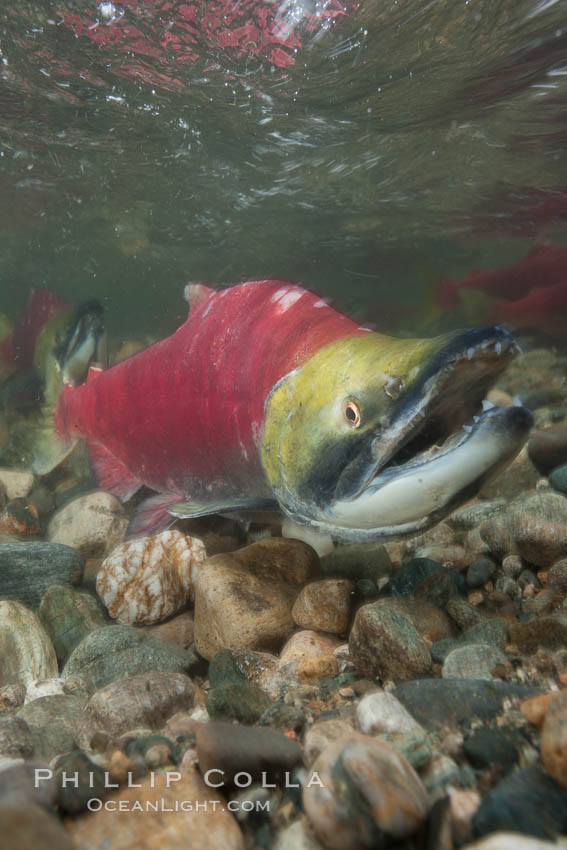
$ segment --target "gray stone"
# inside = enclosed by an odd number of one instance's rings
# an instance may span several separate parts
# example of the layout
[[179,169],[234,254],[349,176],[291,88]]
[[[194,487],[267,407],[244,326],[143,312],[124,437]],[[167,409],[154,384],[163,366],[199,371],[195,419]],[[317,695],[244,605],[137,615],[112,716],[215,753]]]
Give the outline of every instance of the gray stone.
[[540,693],[539,689],[498,681],[455,679],[418,679],[411,681],[403,682],[396,687],[394,694],[416,720],[429,730],[436,731],[446,726],[453,728],[467,725],[476,720],[487,722],[500,714],[505,700],[522,700]]
[[19,602],[33,609],[37,609],[45,592],[54,584],[70,586],[78,584],[82,578],[83,564],[81,556],[76,549],[61,544],[41,542],[11,542],[0,544],[0,598]]
[[83,697],[70,694],[59,694],[39,698],[23,706],[17,713],[17,717],[26,722],[30,730],[35,756],[49,762],[54,756],[69,751],[75,747],[75,737],[74,726],[85,705],[86,701]]
[[357,611],[349,639],[349,647],[352,660],[358,671],[364,676],[379,677],[383,679],[402,679],[422,675],[431,669],[431,658],[426,642],[418,633],[409,615],[403,613],[398,604],[392,606],[393,601],[399,604],[400,600],[392,600],[385,598],[363,606]]
[[170,642],[153,638],[143,631],[130,626],[111,625],[91,631],[72,652],[63,670],[62,676],[66,679],[73,677],[80,677],[92,691],[126,675],[132,675],[154,670],[177,672],[181,673],[189,672],[197,662],[196,654],[190,649],[186,650]]
[[30,758],[33,753],[33,743],[31,731],[24,719],[11,715],[0,717],[0,758]]
[[475,680],[482,679],[489,680],[493,678],[492,671],[498,664],[506,664],[507,660],[505,655],[497,647],[486,644],[469,644],[452,650],[447,656],[443,664],[442,675],[444,679],[462,678]]
[[54,585],[45,593],[40,605],[39,612],[40,619],[52,641],[59,663],[64,664],[71,652],[81,641],[88,634],[95,629],[109,624],[109,619],[99,601],[90,594],[76,591],[69,587],[61,585]]
[[286,772],[291,773],[295,767],[301,764],[302,754],[300,746],[280,732],[263,727],[250,727],[214,721],[203,725],[197,730],[196,743],[200,769],[204,776],[210,770],[225,772],[211,774],[211,781],[223,783],[225,787],[230,787],[236,774],[243,772],[250,774],[254,779],[261,780],[263,772],[272,783],[282,778]]

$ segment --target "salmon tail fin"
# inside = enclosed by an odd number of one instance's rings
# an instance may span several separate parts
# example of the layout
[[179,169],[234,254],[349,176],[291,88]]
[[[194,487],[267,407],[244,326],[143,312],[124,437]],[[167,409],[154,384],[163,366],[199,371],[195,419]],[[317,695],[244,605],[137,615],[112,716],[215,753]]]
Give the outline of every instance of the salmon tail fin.
[[103,307],[97,300],[90,300],[80,305],[71,313],[61,315],[45,326],[37,340],[34,355],[34,364],[37,372],[44,378],[44,402],[34,438],[32,468],[36,474],[46,475],[66,458],[77,441],[65,438],[65,427],[59,428],[58,415],[66,396],[73,391],[73,387],[91,379],[103,370],[93,365],[105,357],[106,345]]
[[61,395],[72,391],[71,387],[64,388],[61,372],[54,359],[45,373],[44,401],[38,422],[34,429],[33,444],[33,454],[31,466],[34,473],[41,476],[49,473],[69,455],[77,440],[65,440],[59,435],[56,425],[56,417]]

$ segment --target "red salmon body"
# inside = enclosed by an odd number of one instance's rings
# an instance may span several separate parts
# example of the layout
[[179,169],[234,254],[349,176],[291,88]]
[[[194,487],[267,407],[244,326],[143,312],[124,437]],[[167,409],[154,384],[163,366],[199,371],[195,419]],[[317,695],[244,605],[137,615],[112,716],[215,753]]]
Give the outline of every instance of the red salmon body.
[[107,370],[96,374],[80,387],[64,390],[57,411],[57,431],[62,438],[87,437],[99,483],[123,499],[143,484],[162,493],[188,497],[225,496],[252,492],[256,496],[271,495],[260,461],[259,446],[266,398],[277,381],[310,358],[320,347],[343,337],[364,334],[367,330],[333,309],[322,298],[298,286],[276,280],[246,282],[220,291],[204,290],[208,296],[198,299],[185,323],[171,336]]

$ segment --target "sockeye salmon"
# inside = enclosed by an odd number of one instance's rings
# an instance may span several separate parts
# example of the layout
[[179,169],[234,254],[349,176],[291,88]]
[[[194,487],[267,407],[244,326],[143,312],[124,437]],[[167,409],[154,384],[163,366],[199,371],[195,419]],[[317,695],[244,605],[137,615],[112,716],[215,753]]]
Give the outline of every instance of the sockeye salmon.
[[275,280],[246,282],[217,291],[196,283],[185,288],[191,312],[177,332],[105,371],[91,370],[84,385],[63,388],[55,413],[55,433],[45,433],[34,462],[36,471],[45,472],[81,437],[87,440],[99,485],[125,500],[144,484],[158,493],[141,504],[131,522],[131,534],[156,533],[178,517],[277,508],[296,525],[343,542],[381,539],[428,528],[470,497],[518,453],[532,425],[531,413],[520,404],[498,409],[483,402],[486,392],[519,349],[509,330],[499,326],[455,331],[432,339],[399,339],[375,333],[336,311],[325,300],[299,286]]

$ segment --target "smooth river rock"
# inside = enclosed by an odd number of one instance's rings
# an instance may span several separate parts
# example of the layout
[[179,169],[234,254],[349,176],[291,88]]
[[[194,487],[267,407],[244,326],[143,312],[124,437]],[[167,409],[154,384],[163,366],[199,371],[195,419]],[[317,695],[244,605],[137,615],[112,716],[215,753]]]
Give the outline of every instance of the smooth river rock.
[[53,585],[76,585],[81,581],[83,569],[83,561],[79,551],[66,545],[42,542],[0,542],[0,598],[19,602],[34,610],[38,608],[45,592]]
[[394,749],[381,741],[356,733],[327,746],[313,764],[311,776],[316,775],[320,781],[303,787],[304,808],[318,838],[330,850],[364,850],[368,848],[383,850],[415,833],[426,819],[429,806],[427,794],[421,780],[407,761]]
[[220,649],[254,649],[270,651],[277,650],[294,628],[292,608],[303,584],[319,572],[319,558],[310,546],[299,541],[282,538],[271,538],[254,543],[238,551],[214,556],[206,561],[200,568],[196,586],[195,611],[195,644],[198,652],[209,661]]

